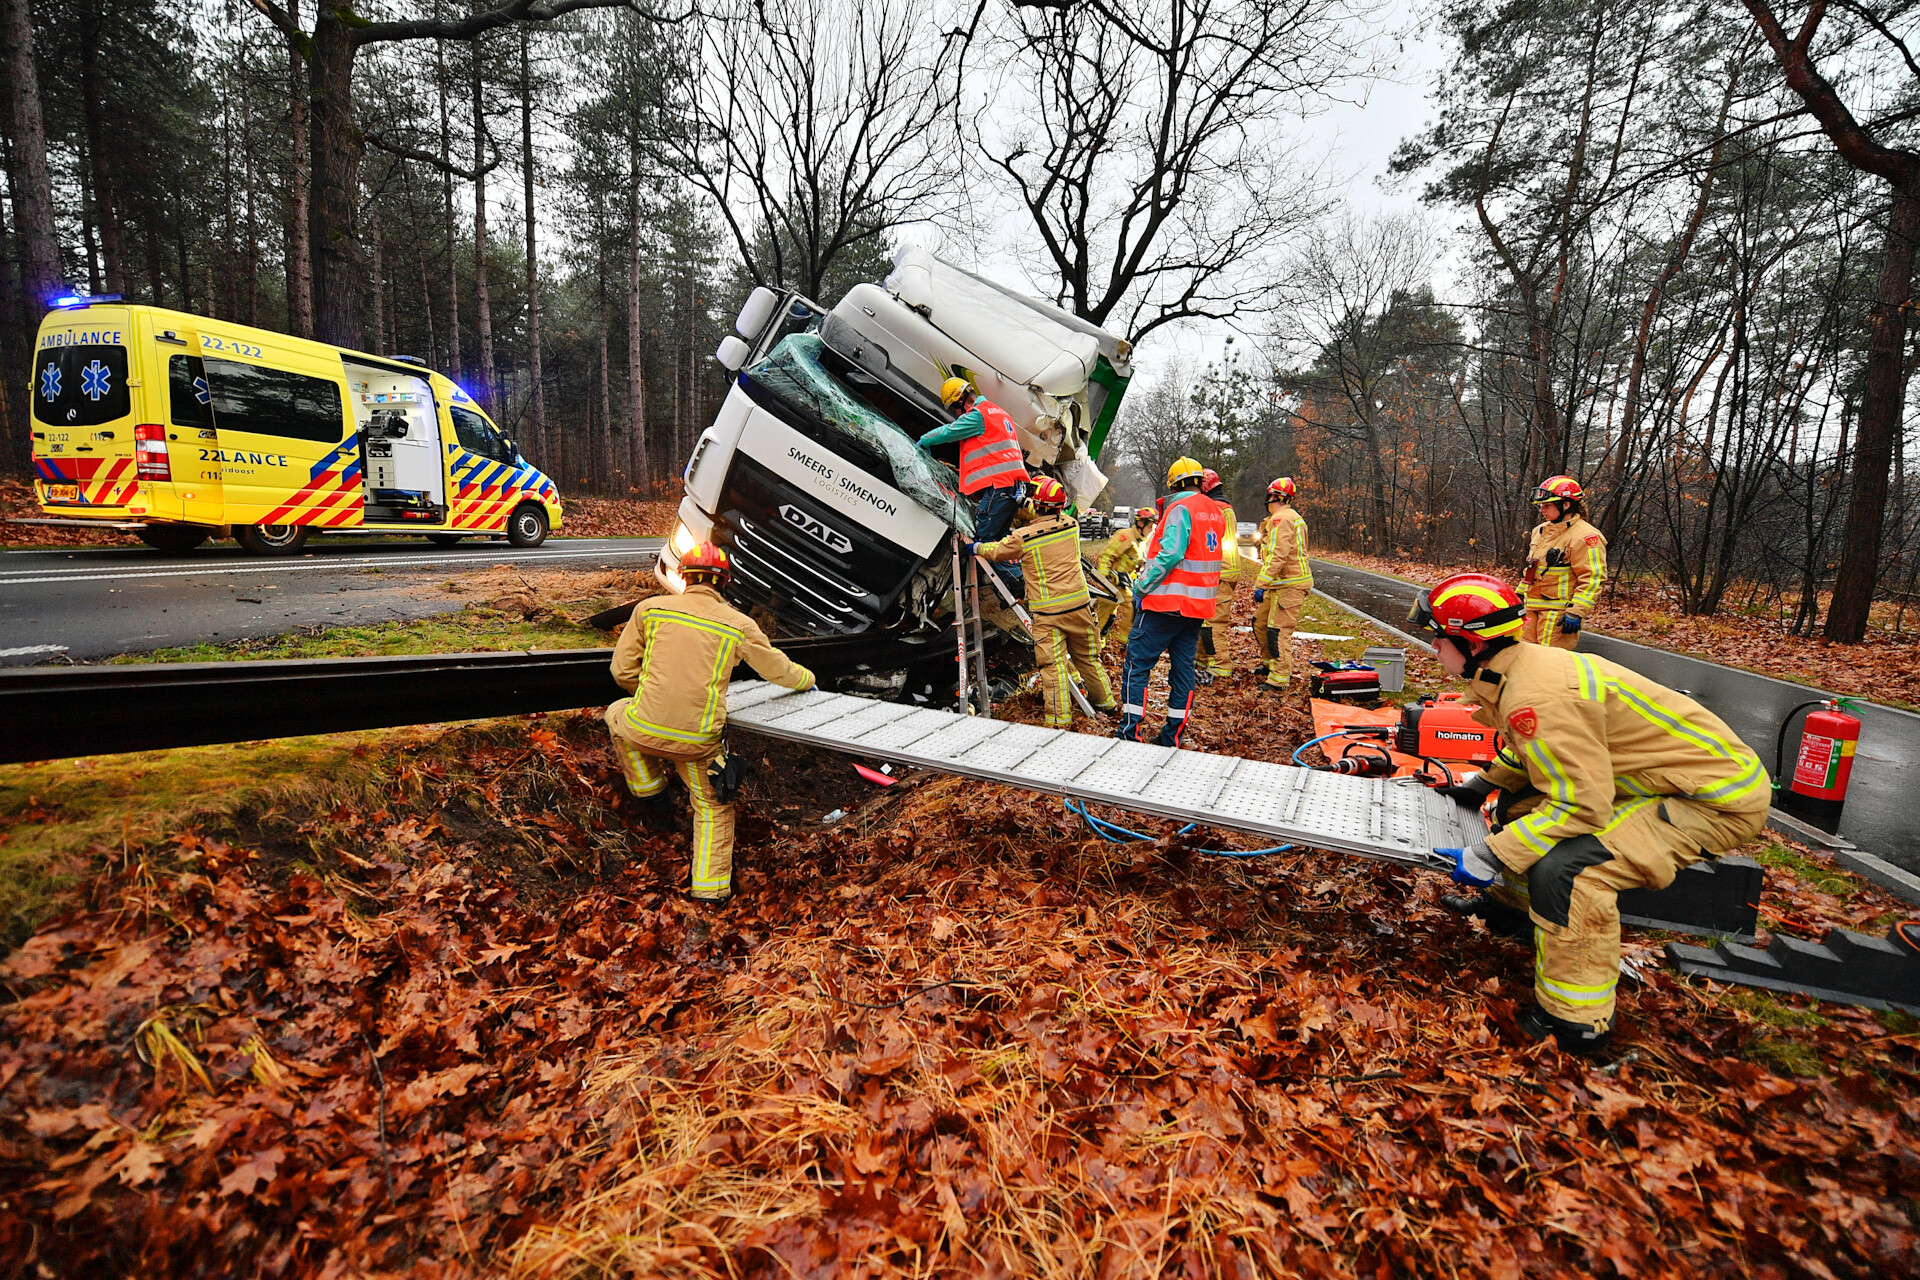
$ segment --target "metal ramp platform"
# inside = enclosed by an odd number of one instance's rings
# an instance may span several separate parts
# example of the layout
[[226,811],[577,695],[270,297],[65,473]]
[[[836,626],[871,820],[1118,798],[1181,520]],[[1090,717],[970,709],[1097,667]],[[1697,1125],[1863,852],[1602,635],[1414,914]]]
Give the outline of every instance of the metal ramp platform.
[[1480,816],[1410,779],[1363,779],[1291,766],[1171,748],[815,690],[796,693],[765,682],[737,682],[729,688],[728,723],[753,732],[1060,796],[1339,852],[1439,870],[1431,849],[1469,845],[1486,835]]

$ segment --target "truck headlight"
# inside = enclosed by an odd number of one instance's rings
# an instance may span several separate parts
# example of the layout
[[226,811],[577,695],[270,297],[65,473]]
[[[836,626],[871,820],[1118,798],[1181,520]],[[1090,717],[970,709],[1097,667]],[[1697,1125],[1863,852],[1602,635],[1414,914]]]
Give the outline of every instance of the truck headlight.
[[676,553],[681,556],[687,555],[698,545],[696,537],[684,523],[677,523],[671,538],[671,544]]

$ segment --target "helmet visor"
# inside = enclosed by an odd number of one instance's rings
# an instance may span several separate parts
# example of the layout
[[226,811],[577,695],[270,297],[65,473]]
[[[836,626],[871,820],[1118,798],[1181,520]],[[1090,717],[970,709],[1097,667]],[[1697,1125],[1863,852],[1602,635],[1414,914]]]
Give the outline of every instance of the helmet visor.
[[1421,591],[1408,613],[1408,621],[1413,627],[1436,634],[1440,634],[1440,628],[1436,625],[1431,609],[1431,591]]

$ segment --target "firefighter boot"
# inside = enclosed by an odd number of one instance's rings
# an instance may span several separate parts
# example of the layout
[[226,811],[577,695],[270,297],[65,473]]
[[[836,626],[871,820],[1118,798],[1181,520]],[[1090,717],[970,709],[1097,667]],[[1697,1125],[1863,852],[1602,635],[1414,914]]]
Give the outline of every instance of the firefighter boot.
[[1447,894],[1439,899],[1440,905],[1450,911],[1469,917],[1478,917],[1484,920],[1491,933],[1521,941],[1530,941],[1534,929],[1528,914],[1488,896],[1481,895],[1471,896]]
[[1535,1005],[1522,1009],[1517,1018],[1518,1027],[1532,1040],[1539,1041],[1551,1035],[1562,1051],[1578,1056],[1593,1058],[1604,1055],[1611,1043],[1611,1027],[1603,1031],[1596,1031],[1588,1026],[1563,1020],[1547,1013]]

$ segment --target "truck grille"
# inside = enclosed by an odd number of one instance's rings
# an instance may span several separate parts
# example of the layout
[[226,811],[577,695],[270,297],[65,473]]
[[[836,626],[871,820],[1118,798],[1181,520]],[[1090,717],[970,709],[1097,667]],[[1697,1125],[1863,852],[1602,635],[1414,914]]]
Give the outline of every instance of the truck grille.
[[[768,608],[783,624],[809,633],[854,634],[872,628],[893,605],[920,562],[913,556],[783,482],[750,459],[739,456],[732,467],[722,495],[723,521],[732,531],[733,586],[729,595],[740,608]],[[835,551],[780,515],[783,505],[819,520],[831,537],[852,545],[850,551]]]

